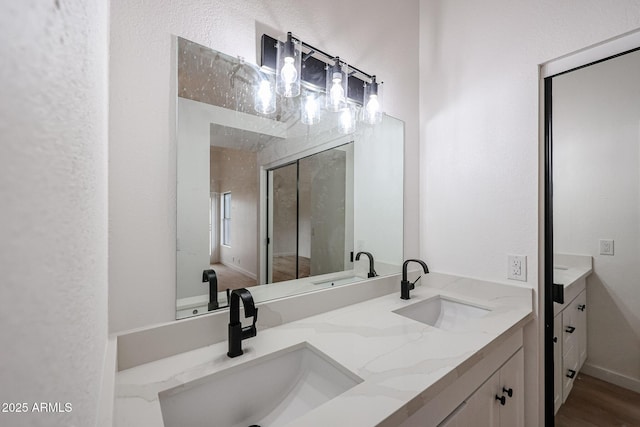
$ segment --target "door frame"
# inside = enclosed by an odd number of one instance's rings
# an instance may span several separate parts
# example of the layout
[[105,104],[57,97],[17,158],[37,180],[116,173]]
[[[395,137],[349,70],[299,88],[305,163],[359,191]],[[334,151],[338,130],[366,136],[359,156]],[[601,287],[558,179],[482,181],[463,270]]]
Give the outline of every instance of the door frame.
[[553,128],[552,103],[553,99],[553,78],[558,76],[617,57],[640,50],[640,30],[635,30],[545,63],[540,65],[540,103],[542,112],[541,117],[543,130],[540,143],[544,154],[542,160],[544,167],[544,173],[541,180],[543,213],[540,236],[543,243],[543,257],[539,267],[542,271],[543,285],[540,289],[539,301],[543,308],[543,322],[544,393],[544,418],[546,427],[553,427],[555,415],[554,406],[554,372],[553,341],[553,194],[553,140],[552,136]]

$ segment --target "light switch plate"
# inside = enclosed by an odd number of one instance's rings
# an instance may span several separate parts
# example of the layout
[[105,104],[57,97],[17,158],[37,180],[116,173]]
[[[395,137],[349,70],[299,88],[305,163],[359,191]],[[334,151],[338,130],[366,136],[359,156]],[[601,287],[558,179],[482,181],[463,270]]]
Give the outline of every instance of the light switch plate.
[[527,269],[526,256],[520,255],[508,255],[508,267],[507,278],[512,280],[525,281],[526,283],[527,277]]
[[612,239],[600,239],[599,242],[599,253],[602,255],[614,255],[614,240]]

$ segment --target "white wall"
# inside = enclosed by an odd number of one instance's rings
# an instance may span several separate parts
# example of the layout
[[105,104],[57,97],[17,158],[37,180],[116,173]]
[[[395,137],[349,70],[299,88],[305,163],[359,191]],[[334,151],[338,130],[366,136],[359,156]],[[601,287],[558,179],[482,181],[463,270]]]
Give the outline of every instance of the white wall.
[[109,217],[110,330],[114,332],[173,319],[175,315],[175,236],[176,228],[175,205],[175,79],[171,34],[177,35],[231,55],[240,55],[255,63],[258,21],[282,31],[292,31],[304,40],[329,52],[337,54],[364,70],[376,73],[385,84],[385,108],[388,113],[406,121],[405,206],[405,256],[416,256],[418,252],[418,134],[418,0],[391,2],[384,0],[331,1],[327,2],[280,0],[267,2],[255,0],[187,0],[179,2],[132,2],[124,0],[111,0],[110,72]]
[[0,269],[2,276],[0,290],[0,384],[0,402],[52,402],[72,403],[72,413],[0,414],[0,424],[9,426],[95,425],[107,336],[107,51],[108,11],[104,2],[68,0],[43,2],[0,2],[0,79],[3,83],[0,104]]
[[[383,263],[398,267],[402,264],[401,253],[402,244],[397,237],[403,234],[403,224],[399,221],[403,195],[394,184],[401,181],[404,160],[404,174],[413,172],[411,167],[403,157],[399,147],[392,145],[390,141],[401,140],[406,131],[402,122],[391,117],[385,116],[381,125],[364,129],[362,135],[355,140],[354,147],[354,227],[355,252],[364,251],[371,252],[376,262]],[[416,232],[409,224],[404,224],[405,238],[407,233]],[[362,257],[356,264],[365,265],[368,272],[368,261]],[[408,181],[405,177],[405,192]],[[411,258],[405,253],[404,258]],[[377,270],[381,275],[383,270]],[[404,210],[408,209],[405,203]]]
[[[421,1],[420,44],[420,193],[421,254],[434,271],[455,273],[487,280],[506,281],[506,253],[528,255],[528,286],[538,289],[539,195],[539,64],[631,30],[640,26],[640,3],[636,0],[574,0],[559,2],[551,0],[520,2],[501,0],[474,2],[459,0]],[[528,349],[526,354],[527,410],[527,425],[538,425],[535,383],[542,382],[542,371],[537,369],[536,341],[540,333],[529,329],[526,334]]]
[[[588,365],[634,380],[640,391],[640,292],[638,288],[640,247],[640,82],[640,52],[636,52],[557,77],[553,79],[554,241],[556,253],[588,254],[594,257],[594,273],[587,278],[588,334]],[[602,239],[615,239],[614,256],[600,255],[598,241]]]
[[177,138],[176,143],[179,154],[176,160],[178,176],[176,187],[177,206],[176,211],[176,223],[178,239],[176,247],[176,279],[180,286],[176,297],[180,299],[209,293],[208,283],[202,283],[202,272],[209,269],[210,261],[209,215],[210,185],[210,130],[209,111],[200,107],[201,103],[182,98],[178,102]]
[[219,193],[231,192],[231,246],[220,246],[221,259],[222,263],[257,280],[258,266],[258,228],[259,172],[256,153],[246,150],[240,150],[218,147],[212,147],[212,153],[215,153],[216,161],[213,167],[218,169],[216,175],[220,178],[215,187]]

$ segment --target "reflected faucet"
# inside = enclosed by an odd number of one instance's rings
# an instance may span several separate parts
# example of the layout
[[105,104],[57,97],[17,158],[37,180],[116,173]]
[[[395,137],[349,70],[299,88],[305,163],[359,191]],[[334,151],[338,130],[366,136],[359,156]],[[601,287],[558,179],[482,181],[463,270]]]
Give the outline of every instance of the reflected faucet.
[[412,283],[408,281],[407,276],[407,267],[408,263],[412,262],[416,262],[420,264],[423,269],[425,274],[429,273],[428,266],[424,261],[417,259],[407,259],[403,264],[402,270],[401,293],[401,299],[410,299],[410,290],[413,290],[415,287],[415,283],[422,277],[420,276]]
[[369,271],[367,277],[370,278],[378,276],[374,268],[374,259],[371,253],[367,252],[358,252],[356,255],[355,259],[357,262],[362,254],[366,255],[369,259]]
[[219,308],[218,297],[218,292],[217,277],[216,272],[212,269],[208,270],[203,270],[202,283],[209,282],[209,296],[208,311],[215,310]]
[[[232,291],[230,295],[230,322],[228,326],[228,351],[227,356],[233,358],[243,354],[242,345],[242,340],[256,336],[257,332],[256,328],[257,314],[258,310],[255,306],[253,298],[250,292],[245,288],[240,288]],[[244,308],[245,318],[253,317],[253,322],[251,326],[243,327],[240,321],[240,299],[242,300]]]

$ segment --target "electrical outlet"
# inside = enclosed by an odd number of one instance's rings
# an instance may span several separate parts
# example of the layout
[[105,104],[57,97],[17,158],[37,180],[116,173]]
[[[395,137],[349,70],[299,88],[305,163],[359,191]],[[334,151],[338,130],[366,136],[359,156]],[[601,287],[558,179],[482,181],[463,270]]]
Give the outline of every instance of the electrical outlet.
[[600,240],[599,241],[599,253],[602,255],[614,255],[614,240],[612,239],[602,239]]
[[526,256],[518,255],[508,255],[508,267],[507,278],[509,279],[523,281],[527,281],[527,273]]

